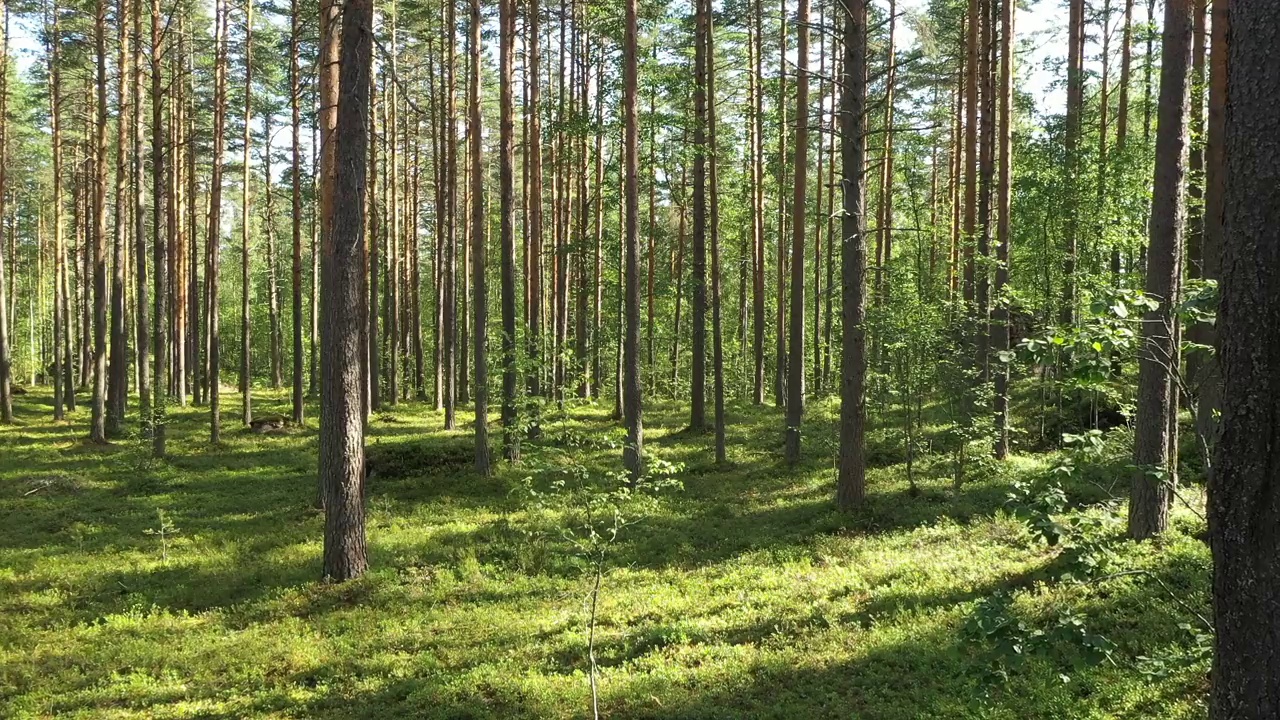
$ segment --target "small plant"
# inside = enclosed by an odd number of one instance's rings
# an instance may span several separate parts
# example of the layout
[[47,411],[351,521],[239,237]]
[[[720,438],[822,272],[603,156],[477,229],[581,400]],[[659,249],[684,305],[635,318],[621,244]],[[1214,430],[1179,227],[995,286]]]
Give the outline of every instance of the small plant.
[[[1116,647],[1109,638],[1089,630],[1084,617],[1068,609],[1039,626],[1018,617],[1013,608],[1014,596],[1010,591],[1001,590],[979,601],[961,631],[966,641],[984,648],[987,681],[1007,681],[1011,672],[1032,656],[1051,657],[1066,649],[1074,649],[1079,653],[1071,659],[1076,668],[1108,662],[1114,664],[1113,653]],[[1063,682],[1070,682],[1071,675],[1060,670],[1059,675]]]
[[[683,465],[651,457],[641,480],[632,484],[626,472],[612,471],[599,474],[574,461],[554,468],[543,468],[540,474],[550,480],[540,489],[533,476],[526,477],[520,485],[530,508],[562,518],[559,533],[573,546],[576,556],[585,563],[585,570],[590,578],[590,589],[586,597],[588,662],[593,717],[599,718],[598,673],[595,649],[598,610],[604,579],[612,554],[624,530],[642,521],[662,493],[683,489],[677,474],[683,471]],[[532,540],[533,531],[525,535]]]
[[167,566],[170,539],[181,531],[169,520],[163,510],[158,508],[157,513],[158,522],[157,527],[144,530],[144,534],[150,536],[158,537],[160,542],[162,563]]

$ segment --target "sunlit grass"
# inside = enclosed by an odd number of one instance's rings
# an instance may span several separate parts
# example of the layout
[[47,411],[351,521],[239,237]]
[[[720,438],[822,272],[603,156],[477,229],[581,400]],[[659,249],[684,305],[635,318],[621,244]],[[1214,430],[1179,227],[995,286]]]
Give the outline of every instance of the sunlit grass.
[[[526,447],[530,459],[485,479],[469,469],[469,425],[445,434],[441,416],[416,403],[388,409],[371,423],[370,447],[404,446],[404,463],[370,479],[368,503],[371,574],[340,587],[319,582],[322,518],[314,509],[315,425],[275,436],[238,430],[236,397],[226,398],[224,444],[208,446],[205,408],[173,408],[169,459],[153,463],[137,438],[101,448],[84,443],[87,409],[54,425],[47,392],[19,397],[17,423],[0,434],[0,717],[579,718],[589,715],[585,625],[588,578],[554,525],[563,515],[530,513],[516,488],[534,468],[570,457],[601,472],[621,465],[609,406],[570,406],[567,418],[547,412],[547,448]],[[667,495],[612,548],[599,611],[597,646],[604,715],[621,718],[1203,718],[1207,664],[1169,661],[1167,672],[1155,673],[1138,657],[1176,657],[1193,647],[1183,624],[1196,622],[1181,602],[1206,613],[1208,550],[1193,536],[1204,528],[1191,512],[1178,509],[1174,532],[1158,544],[1115,543],[1124,568],[1151,570],[1182,602],[1137,574],[1090,583],[1056,582],[1058,551],[1030,541],[1003,505],[1012,478],[1045,474],[1051,458],[1025,454],[952,490],[951,457],[939,448],[915,462],[920,493],[910,493],[893,432],[877,429],[868,505],[849,517],[833,511],[836,403],[813,403],[805,422],[806,461],[792,468],[780,461],[782,418],[773,408],[731,407],[728,466],[714,466],[711,436],[683,433],[684,407],[660,403],[646,410],[648,452],[684,466],[684,491]],[[1070,645],[1034,654],[998,681],[988,672],[986,650],[962,631],[978,600],[1003,589],[1014,594],[1013,610],[1030,625],[1071,610],[1117,646],[1110,662],[1090,662]],[[259,413],[284,411],[285,394],[260,393]],[[1076,502],[1099,500],[1096,482],[1082,482],[1070,492]],[[164,559],[158,534],[161,511],[174,528]],[[566,447],[568,437],[594,439]]]

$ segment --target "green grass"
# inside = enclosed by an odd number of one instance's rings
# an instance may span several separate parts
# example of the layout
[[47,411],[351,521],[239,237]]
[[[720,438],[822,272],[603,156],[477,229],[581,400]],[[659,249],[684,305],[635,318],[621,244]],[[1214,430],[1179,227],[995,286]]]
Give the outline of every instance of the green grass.
[[[370,574],[339,587],[319,582],[322,518],[315,510],[315,426],[276,436],[238,430],[235,397],[224,410],[224,444],[209,446],[205,408],[173,409],[169,459],[152,463],[136,439],[103,448],[84,443],[87,409],[67,424],[52,423],[49,395],[38,390],[17,400],[18,424],[0,433],[0,718],[588,718],[586,606],[591,578],[555,525],[573,514],[532,511],[515,491],[534,466],[577,460],[599,470],[618,468],[620,451],[570,438],[618,438],[604,409],[583,405],[547,422],[547,448],[530,450],[533,460],[483,479],[470,472],[470,431],[442,432],[442,416],[413,403],[373,419],[369,444],[391,462],[368,487]],[[710,436],[680,433],[685,411],[670,403],[646,408],[648,452],[684,466],[684,491],[665,495],[612,549],[601,598],[597,636],[602,715],[617,718],[1203,718],[1208,666],[1183,625],[1208,612],[1208,550],[1197,538],[1204,525],[1188,509],[1175,512],[1175,531],[1157,544],[1136,545],[1114,537],[1116,569],[1149,571],[1086,583],[1058,582],[1063,553],[1033,541],[1003,506],[1012,478],[1044,475],[1051,456],[1019,455],[1002,468],[989,467],[955,492],[947,456],[918,459],[920,493],[910,493],[890,431],[873,431],[869,504],[853,516],[833,511],[835,403],[815,402],[806,417],[806,462],[791,468],[780,462],[781,417],[771,408],[732,407],[727,468],[714,465]],[[1072,642],[1048,641],[997,679],[990,670],[995,645],[964,631],[980,601],[1002,590],[1012,594],[1008,613],[1034,632],[1068,611],[1116,645],[1110,660],[1097,661]],[[1077,504],[1099,500],[1098,479],[1125,487],[1123,461],[1068,489]],[[284,411],[286,396],[262,393],[258,413]],[[176,529],[163,560],[159,510]]]

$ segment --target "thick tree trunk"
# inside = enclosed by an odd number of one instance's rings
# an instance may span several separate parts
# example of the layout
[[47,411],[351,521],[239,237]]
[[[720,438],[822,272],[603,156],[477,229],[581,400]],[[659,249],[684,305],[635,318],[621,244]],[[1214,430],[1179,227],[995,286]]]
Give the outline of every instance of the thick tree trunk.
[[839,508],[846,511],[862,503],[866,494],[864,433],[866,359],[865,354],[866,262],[865,213],[867,0],[850,0],[846,7],[843,28],[844,51],[840,107],[841,127],[842,217],[841,221],[842,249],[842,329],[840,439],[836,501]]
[[1225,230],[1222,245],[1222,292],[1218,322],[1223,380],[1221,430],[1209,483],[1209,524],[1212,549],[1215,652],[1210,700],[1211,719],[1258,720],[1280,716],[1280,542],[1280,486],[1276,473],[1280,431],[1280,365],[1276,351],[1280,343],[1280,117],[1275,111],[1280,95],[1280,68],[1274,57],[1280,38],[1280,4],[1233,0],[1215,4],[1215,39],[1230,21],[1225,137],[1222,149],[1226,162]]
[[1177,458],[1172,453],[1170,414],[1176,400],[1177,380],[1174,376],[1178,359],[1176,306],[1182,270],[1183,235],[1185,227],[1185,200],[1183,195],[1189,139],[1188,132],[1193,7],[1199,0],[1170,0],[1165,10],[1155,167],[1146,286],[1145,293],[1160,305],[1144,314],[1140,349],[1134,471],[1130,497],[1128,531],[1134,539],[1146,539],[1167,530],[1172,476],[1176,469]]
[[363,575],[367,568],[364,513],[364,421],[362,412],[360,338],[361,314],[364,310],[362,278],[366,239],[364,232],[367,126],[372,48],[373,9],[371,0],[348,0],[343,4],[339,85],[341,92],[332,133],[334,167],[343,169],[332,176],[332,224],[322,247],[321,341],[323,382],[319,446],[319,470],[326,508],[322,576],[339,583]]

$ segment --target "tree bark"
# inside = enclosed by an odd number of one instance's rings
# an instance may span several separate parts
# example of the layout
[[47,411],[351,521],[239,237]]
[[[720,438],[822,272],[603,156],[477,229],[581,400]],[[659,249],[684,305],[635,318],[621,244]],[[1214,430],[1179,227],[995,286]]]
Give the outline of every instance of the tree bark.
[[323,561],[323,577],[337,583],[363,576],[367,568],[364,509],[364,425],[361,390],[360,317],[364,309],[362,279],[366,238],[364,234],[367,126],[372,52],[373,0],[345,0],[342,15],[339,87],[341,92],[336,111],[336,124],[331,130],[333,167],[343,169],[332,176],[332,227],[324,236],[322,249],[321,342],[323,382],[319,446],[319,471],[326,498]]
[[106,132],[107,121],[106,84],[106,0],[97,0],[94,27],[94,42],[97,69],[95,115],[93,139],[93,226],[92,230],[93,334],[93,389],[90,442],[106,443],[107,329],[108,293],[106,259],[106,211],[107,155]]
[[640,371],[640,259],[638,221],[638,133],[636,113],[637,79],[637,0],[624,0],[623,76],[624,166],[624,187],[625,323],[623,345],[623,410],[626,438],[623,454],[624,464],[633,483],[638,482],[643,472],[643,457],[642,393]]
[[996,300],[990,325],[991,347],[996,354],[993,374],[994,382],[994,403],[996,436],[994,452],[996,458],[1002,460],[1008,456],[1010,448],[1009,386],[1010,364],[1002,359],[1001,353],[1008,353],[1011,345],[1008,303],[1004,297],[1009,278],[1011,251],[1012,194],[1011,188],[1012,152],[1012,109],[1014,78],[1014,0],[1001,0],[1000,71],[999,110],[999,163],[997,193],[997,251],[994,292]]
[[808,95],[809,0],[799,0],[797,21],[796,102],[796,130],[794,146],[794,187],[792,227],[790,309],[786,419],[785,456],[790,463],[800,460],[801,438],[800,428],[805,403],[804,302],[804,253],[807,203]]
[[244,95],[244,124],[242,142],[241,247],[241,355],[239,384],[242,395],[242,421],[246,426],[252,423],[251,333],[250,310],[251,281],[250,272],[250,245],[251,241],[250,218],[250,198],[251,166],[250,162],[253,70],[252,51],[253,0],[245,0],[245,72]]
[[865,215],[867,0],[849,0],[846,6],[843,28],[842,94],[840,104],[841,126],[842,217],[841,221],[842,249],[842,326],[840,446],[836,500],[839,509],[847,511],[863,503],[866,491],[865,472],[865,372],[866,245]]
[[520,435],[517,412],[518,359],[517,355],[516,264],[514,217],[515,209],[514,186],[514,143],[513,72],[516,14],[515,0],[499,0],[500,26],[499,72],[500,88],[500,127],[499,170],[501,267],[501,291],[503,374],[503,398],[502,413],[504,458],[512,463],[520,458]]
[[1280,378],[1276,349],[1280,344],[1280,142],[1280,120],[1275,111],[1280,94],[1280,68],[1275,61],[1275,49],[1280,41],[1280,5],[1235,0],[1215,4],[1215,38],[1231,22],[1225,106],[1225,227],[1222,239],[1222,293],[1219,314],[1222,380],[1221,432],[1209,481],[1208,517],[1212,552],[1215,651],[1209,714],[1214,719],[1258,720],[1280,716],[1280,561],[1280,485],[1276,475]]
[[1170,486],[1177,459],[1171,452],[1170,412],[1176,400],[1177,383],[1174,374],[1178,359],[1176,310],[1182,267],[1183,236],[1185,227],[1185,201],[1183,195],[1189,139],[1188,132],[1193,7],[1199,0],[1171,0],[1165,7],[1155,164],[1146,293],[1160,305],[1144,314],[1140,345],[1134,471],[1130,496],[1128,533],[1139,541],[1163,533],[1168,525]]
[[300,132],[301,128],[301,99],[302,89],[299,44],[301,40],[301,20],[298,0],[290,0],[291,21],[289,42],[290,62],[291,163],[291,210],[292,268],[291,281],[292,319],[292,340],[291,417],[294,424],[301,425],[305,417],[303,378],[304,369],[303,326],[303,305],[302,196],[301,171],[302,164]]
[[480,60],[481,23],[480,0],[470,0],[469,49],[471,57],[468,138],[470,155],[471,217],[468,230],[471,244],[471,271],[474,277],[473,319],[475,401],[475,469],[479,474],[488,475],[490,466],[488,435],[487,311],[486,251],[483,171],[481,165]]
[[[126,21],[131,11],[129,0],[120,0],[117,6],[118,46],[116,175],[114,201],[114,225],[112,241],[111,314],[110,353],[107,399],[106,432],[108,436],[118,436],[123,430],[129,379],[128,342],[126,333],[125,264],[127,250],[128,224],[126,197],[130,166],[127,155],[131,100],[129,94],[130,65],[134,57],[130,49],[129,27]],[[0,90],[0,123],[4,122],[7,94],[6,90]],[[8,48],[6,20],[5,57]],[[6,189],[0,181],[0,198]],[[5,78],[0,78],[0,88],[4,87]],[[0,148],[0,158],[5,151]],[[0,127],[0,139],[4,130]]]
[[705,429],[706,363],[706,259],[707,203],[706,171],[707,153],[707,79],[708,15],[710,10],[704,0],[695,2],[695,84],[693,92],[694,118],[693,218],[692,223],[692,340],[692,362],[690,416],[690,429],[698,433]]

